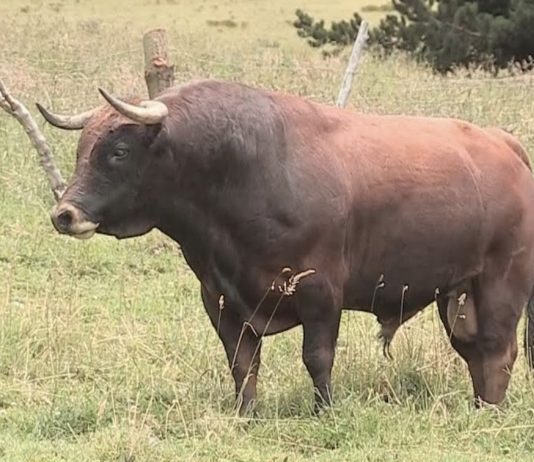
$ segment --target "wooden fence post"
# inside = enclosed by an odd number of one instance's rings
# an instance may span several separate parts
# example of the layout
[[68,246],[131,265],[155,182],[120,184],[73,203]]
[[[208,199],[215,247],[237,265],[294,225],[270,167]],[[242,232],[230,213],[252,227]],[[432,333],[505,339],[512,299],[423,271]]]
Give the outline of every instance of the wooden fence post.
[[174,66],[169,64],[168,59],[168,43],[165,29],[155,29],[146,32],[143,38],[143,42],[145,65],[145,80],[147,85],[149,96],[152,99],[166,89],[174,86]]
[[362,21],[359,28],[345,72],[342,84],[337,98],[336,105],[339,107],[346,107],[351,90],[353,79],[362,55],[363,53],[363,49],[368,37],[368,24],[366,21]]

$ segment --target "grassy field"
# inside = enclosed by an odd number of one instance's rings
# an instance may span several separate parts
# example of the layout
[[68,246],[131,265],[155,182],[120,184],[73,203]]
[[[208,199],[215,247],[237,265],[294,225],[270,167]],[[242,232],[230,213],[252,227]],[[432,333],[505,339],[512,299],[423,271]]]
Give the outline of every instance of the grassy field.
[[[185,264],[176,245],[158,233],[125,242],[98,236],[86,243],[56,235],[47,216],[52,200],[34,154],[20,126],[8,117],[0,113],[0,461],[106,461],[139,462],[189,460],[242,461],[364,460],[371,461],[526,461],[534,458],[534,388],[521,353],[503,412],[473,411],[467,370],[449,346],[433,306],[402,328],[393,345],[394,362],[385,361],[375,337],[379,329],[371,316],[355,313],[344,315],[334,373],[336,404],[328,413],[317,419],[311,413],[312,386],[301,360],[301,333],[299,329],[268,339],[264,348],[257,419],[238,419],[231,410],[233,388],[222,349],[201,306],[197,281]],[[145,29],[161,25],[168,29],[179,83],[197,77],[218,77],[291,92],[329,103],[335,100],[347,55],[326,61],[299,40],[289,23],[297,6],[328,19],[347,17],[355,9],[386,0],[366,0],[327,2],[316,0],[205,0],[69,1],[1,0],[0,5],[0,77],[33,111],[33,102],[40,101],[59,111],[77,111],[100,102],[96,89],[99,85],[121,94],[143,93],[141,36]],[[385,60],[366,54],[349,105],[364,111],[456,116],[485,125],[511,126],[530,150],[534,153],[534,76],[494,79],[481,73],[442,78],[398,55]],[[72,171],[77,134],[58,132],[39,119],[65,173]],[[213,25],[224,20],[234,21],[235,27]],[[378,12],[368,16],[375,23]]]

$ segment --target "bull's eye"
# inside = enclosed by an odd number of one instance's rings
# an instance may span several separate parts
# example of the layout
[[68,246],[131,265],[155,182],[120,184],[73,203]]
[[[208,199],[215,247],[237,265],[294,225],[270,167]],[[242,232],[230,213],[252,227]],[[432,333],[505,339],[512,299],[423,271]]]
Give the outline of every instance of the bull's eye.
[[130,151],[126,148],[118,148],[113,152],[113,154],[112,156],[114,160],[122,160],[128,156],[129,152]]

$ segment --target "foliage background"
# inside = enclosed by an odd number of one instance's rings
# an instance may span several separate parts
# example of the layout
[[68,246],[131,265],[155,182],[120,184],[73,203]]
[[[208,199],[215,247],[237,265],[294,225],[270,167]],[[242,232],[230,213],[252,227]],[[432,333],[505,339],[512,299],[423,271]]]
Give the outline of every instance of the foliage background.
[[[459,67],[469,68],[480,67],[496,72],[514,65],[516,69],[532,69],[534,53],[534,0],[393,0],[375,8],[366,7],[374,11],[391,11],[379,23],[369,31],[369,43],[383,53],[388,54],[395,50],[407,52],[417,60],[428,63],[439,73],[448,73]],[[342,47],[353,44],[363,17],[357,12],[348,20],[334,21],[327,27],[324,20],[316,20],[303,10],[297,9],[294,24],[300,37],[307,39],[307,43],[313,47],[321,47],[325,55],[338,53]]]

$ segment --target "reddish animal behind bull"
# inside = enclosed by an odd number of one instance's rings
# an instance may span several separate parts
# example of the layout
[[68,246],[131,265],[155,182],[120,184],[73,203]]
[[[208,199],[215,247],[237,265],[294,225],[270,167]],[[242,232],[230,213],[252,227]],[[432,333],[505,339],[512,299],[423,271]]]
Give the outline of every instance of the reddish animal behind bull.
[[[436,300],[440,316],[454,348],[468,364],[477,402],[500,403],[504,398],[517,352],[516,325],[534,289],[534,185],[527,155],[513,136],[497,129],[483,129],[459,120],[400,116],[367,115],[318,104],[297,97],[218,81],[201,81],[168,90],[152,101],[127,103],[102,92],[109,104],[76,117],[57,116],[39,107],[47,121],[64,129],[83,128],[78,146],[76,170],[67,190],[51,216],[57,231],[86,239],[97,232],[123,238],[141,235],[156,227],[180,244],[186,260],[200,281],[203,304],[224,345],[235,383],[241,412],[255,400],[262,337],[303,325],[303,359],[315,386],[317,406],[331,401],[331,373],[342,308],[372,312],[381,324],[386,350],[398,326]],[[285,297],[276,309],[279,294],[271,291],[257,309],[268,288],[284,266],[296,271],[316,270],[302,279],[294,295]],[[218,308],[221,294],[225,296],[225,310]]]

